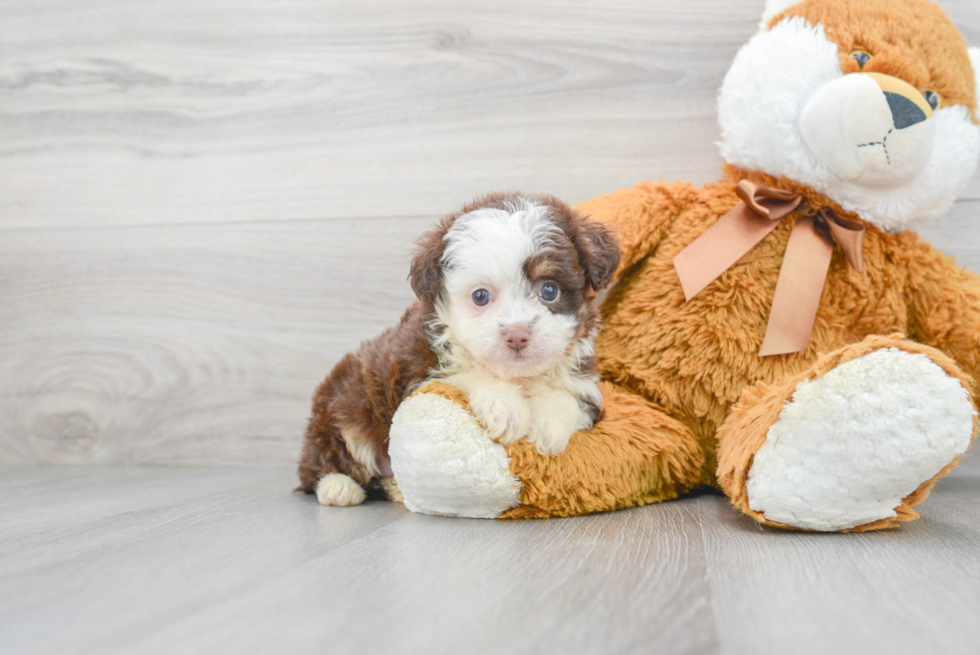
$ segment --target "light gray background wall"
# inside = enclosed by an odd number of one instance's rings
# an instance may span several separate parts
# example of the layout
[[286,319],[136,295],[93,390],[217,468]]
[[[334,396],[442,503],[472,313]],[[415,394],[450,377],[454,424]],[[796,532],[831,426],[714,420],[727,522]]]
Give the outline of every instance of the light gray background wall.
[[[312,390],[342,354],[396,320],[412,297],[405,279],[412,238],[480,191],[514,189],[554,193],[573,203],[649,178],[712,180],[719,175],[714,96],[733,55],[755,30],[763,0],[679,0],[547,2],[474,2],[170,0],[156,3],[103,0],[0,3],[0,462],[208,464],[292,461],[297,455]],[[950,215],[924,232],[973,270],[980,270],[980,177],[976,177]],[[949,0],[943,3],[972,45],[980,45],[980,2]]]

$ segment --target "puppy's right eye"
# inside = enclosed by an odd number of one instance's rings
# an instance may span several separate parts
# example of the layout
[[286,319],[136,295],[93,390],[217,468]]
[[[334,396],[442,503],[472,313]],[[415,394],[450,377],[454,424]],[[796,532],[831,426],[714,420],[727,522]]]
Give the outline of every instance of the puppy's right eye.
[[490,293],[485,289],[479,289],[473,292],[472,297],[474,304],[481,306],[488,304],[491,298]]

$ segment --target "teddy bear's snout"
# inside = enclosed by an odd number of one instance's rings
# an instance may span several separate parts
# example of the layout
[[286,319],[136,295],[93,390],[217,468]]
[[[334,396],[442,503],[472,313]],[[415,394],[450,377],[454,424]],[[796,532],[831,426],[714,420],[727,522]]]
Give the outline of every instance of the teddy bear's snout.
[[932,110],[922,93],[909,84],[895,77],[874,73],[856,73],[841,77],[818,90],[806,104],[800,116],[799,125],[804,141],[812,153],[834,174],[843,179],[866,187],[892,189],[910,182],[925,168],[933,152],[935,132]]

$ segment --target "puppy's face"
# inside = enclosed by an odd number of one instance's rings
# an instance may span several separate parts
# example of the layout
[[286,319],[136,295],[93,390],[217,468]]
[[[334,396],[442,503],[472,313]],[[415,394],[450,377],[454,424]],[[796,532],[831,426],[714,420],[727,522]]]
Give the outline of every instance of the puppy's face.
[[413,268],[413,287],[416,283],[419,260],[428,258],[438,271],[438,291],[432,296],[435,312],[444,329],[443,339],[452,347],[461,347],[469,357],[495,374],[506,379],[538,376],[555,367],[579,342],[587,341],[596,322],[595,291],[608,283],[619,261],[619,248],[603,226],[586,221],[555,199],[512,195],[491,197],[466,208],[461,214],[446,221],[438,232],[442,237],[427,239],[431,252],[421,250]]

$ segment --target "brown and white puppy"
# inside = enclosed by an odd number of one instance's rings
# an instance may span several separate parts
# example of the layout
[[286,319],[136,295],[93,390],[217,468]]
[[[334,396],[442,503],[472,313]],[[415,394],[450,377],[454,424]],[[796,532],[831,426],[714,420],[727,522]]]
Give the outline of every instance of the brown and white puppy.
[[398,324],[344,357],[316,392],[299,467],[300,488],[327,505],[357,505],[365,499],[364,486],[400,501],[387,454],[387,440],[392,418],[401,401],[427,380],[440,379],[462,390],[469,397],[470,409],[494,439],[506,444],[526,436],[542,454],[561,454],[575,431],[590,428],[601,412],[594,347],[599,321],[595,294],[608,284],[621,259],[617,242],[603,225],[586,220],[555,197],[512,194],[485,196],[442,221],[436,229],[419,240],[409,279],[419,300],[408,309]]

